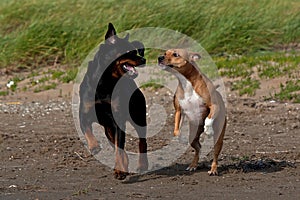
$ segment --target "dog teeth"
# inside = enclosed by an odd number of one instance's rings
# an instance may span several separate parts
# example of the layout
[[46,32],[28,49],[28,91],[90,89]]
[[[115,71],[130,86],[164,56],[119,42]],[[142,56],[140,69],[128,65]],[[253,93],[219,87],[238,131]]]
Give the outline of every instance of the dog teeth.
[[124,68],[128,70],[134,70],[136,66],[133,66],[129,65],[129,66],[125,64],[124,63],[123,68]]

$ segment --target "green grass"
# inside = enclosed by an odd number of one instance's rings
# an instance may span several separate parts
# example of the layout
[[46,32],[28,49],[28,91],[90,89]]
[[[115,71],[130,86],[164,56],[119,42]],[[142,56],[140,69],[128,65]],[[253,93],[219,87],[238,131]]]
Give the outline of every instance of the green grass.
[[247,79],[244,79],[237,81],[233,83],[232,90],[238,90],[240,95],[249,94],[247,95],[253,96],[255,94],[255,90],[260,88],[259,85],[260,85],[258,80],[254,80],[250,78],[245,78]]
[[52,74],[52,79],[55,80],[53,79],[57,79],[61,78],[62,75],[66,73],[62,71],[53,71]]
[[47,82],[50,80],[50,77],[46,75],[45,76],[39,79],[38,82],[39,84]]
[[0,91],[0,96],[6,96],[10,93],[8,91]]
[[[259,80],[250,80],[251,75],[260,79],[272,79],[277,77],[286,76],[291,79],[299,79],[298,72],[300,68],[300,53],[298,52],[281,53],[277,52],[266,52],[264,53],[258,53],[250,55],[236,56],[229,56],[215,57],[216,63],[221,75],[226,76],[230,78],[236,78],[240,80],[234,82],[231,87],[232,90],[237,90],[240,96],[245,95],[251,96],[255,95],[255,90],[259,88]],[[286,90],[286,92],[281,92],[280,99],[283,100],[285,95],[286,96],[285,100],[291,100],[293,101],[298,98],[292,98],[288,96],[288,92],[294,92],[294,90]],[[277,94],[276,99],[280,98]]]
[[227,76],[231,78],[242,77],[244,78],[249,76],[254,73],[253,67],[257,67],[259,77],[264,78],[271,78],[278,77],[283,75],[290,74],[297,69],[299,69],[300,58],[300,54],[291,52],[287,54],[281,53],[275,53],[270,52],[262,54],[258,54],[239,56],[229,56],[217,57],[215,58],[218,69],[221,69],[221,76]]
[[75,189],[72,195],[73,196],[79,196],[88,194],[91,187],[91,185],[89,185],[85,188]]
[[92,48],[102,40],[108,23],[113,22],[119,32],[138,27],[162,27],[179,31],[197,40],[209,53],[218,54],[225,52],[243,54],[272,49],[275,45],[296,42],[300,42],[300,14],[299,10],[300,4],[299,0],[255,0],[243,1],[229,0],[225,1],[221,0],[193,0],[173,1],[169,0],[161,1],[125,1],[121,3],[116,0],[106,1],[92,0],[88,1],[80,0],[59,0],[55,1],[47,0],[41,1],[25,0],[21,1],[13,0],[1,0],[0,5],[0,67],[13,66],[39,66],[52,65],[58,57],[59,62],[74,66],[78,65]]
[[283,84],[280,85],[280,92],[275,94],[274,97],[282,101],[288,100],[292,101],[296,103],[300,103],[300,81],[299,79],[295,81],[293,81],[291,80],[286,82],[285,85]]
[[65,75],[62,75],[58,78],[60,81],[64,83],[68,83],[74,80],[76,77],[78,70],[78,68],[70,68],[72,69],[68,69],[64,74]]
[[143,83],[141,83],[143,84],[139,87],[143,89],[150,88],[151,88],[155,90],[161,88],[165,87],[161,84],[156,83],[154,80],[151,80],[151,81]]
[[8,81],[8,82],[12,81],[14,83],[10,86],[9,90],[12,90],[10,91],[15,92],[17,90],[18,84],[19,82],[23,80],[23,77],[13,77],[13,78]]
[[56,83],[50,83],[48,84],[44,84],[40,85],[34,89],[34,92],[37,93],[42,91],[51,90],[49,89],[54,89],[58,86],[57,85]]
[[[49,77],[42,83],[34,83],[37,91],[41,91],[53,87],[52,82],[67,83],[75,79],[77,72],[77,68],[90,51],[99,43],[103,41],[108,22],[112,22],[119,33],[133,28],[152,27],[168,28],[185,34],[196,40],[213,56],[222,75],[239,80],[233,84],[231,89],[238,91],[240,95],[254,95],[256,90],[259,86],[259,79],[250,83],[249,76],[254,76],[261,79],[270,79],[286,75],[293,79],[297,78],[294,71],[299,71],[300,55],[296,52],[282,53],[278,51],[280,46],[293,43],[300,43],[300,0],[250,0],[246,1],[228,0],[190,0],[174,1],[170,0],[160,1],[156,0],[152,1],[142,0],[138,1],[96,0],[58,0],[54,1],[50,0],[39,1],[31,0],[0,0],[0,68],[25,69],[35,69],[56,64],[69,66],[67,70],[54,70],[48,73]],[[297,101],[297,93],[298,87],[291,89],[293,84],[289,82],[282,86],[280,93],[276,94],[274,98]],[[155,58],[157,51],[147,49],[146,54],[148,61]],[[158,87],[149,81],[144,87]],[[35,76],[41,75],[33,71],[30,77],[33,81]]]

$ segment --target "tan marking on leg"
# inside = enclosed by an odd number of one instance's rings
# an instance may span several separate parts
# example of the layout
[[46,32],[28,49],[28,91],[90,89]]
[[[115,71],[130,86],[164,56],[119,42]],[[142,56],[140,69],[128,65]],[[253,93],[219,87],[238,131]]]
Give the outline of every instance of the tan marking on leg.
[[175,113],[175,121],[174,132],[174,136],[179,136],[180,132],[180,125],[181,115],[181,111],[179,110],[178,109]]
[[122,149],[118,148],[116,144],[115,146],[116,148],[115,165],[114,172],[115,178],[121,180],[125,179],[128,173],[128,156],[126,152]]
[[91,152],[92,153],[94,149],[100,148],[96,138],[93,134],[90,128],[87,128],[85,134],[84,134],[88,144],[88,147]]
[[84,102],[83,105],[83,109],[84,107],[83,111],[84,113],[88,113],[90,111],[91,107],[95,105],[95,101],[90,101],[88,102]]
[[148,169],[148,165],[147,150],[147,146],[146,139],[144,138],[140,138],[139,145],[139,154],[138,165],[137,170],[141,172],[149,170]]

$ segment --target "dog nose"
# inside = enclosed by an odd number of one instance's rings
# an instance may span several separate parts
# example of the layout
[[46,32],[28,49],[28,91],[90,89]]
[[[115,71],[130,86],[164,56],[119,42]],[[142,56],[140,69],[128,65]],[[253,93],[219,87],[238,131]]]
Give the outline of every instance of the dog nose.
[[163,61],[165,57],[163,56],[159,56],[158,58],[158,62],[162,62]]
[[144,58],[141,59],[142,64],[145,64],[146,63],[146,59]]

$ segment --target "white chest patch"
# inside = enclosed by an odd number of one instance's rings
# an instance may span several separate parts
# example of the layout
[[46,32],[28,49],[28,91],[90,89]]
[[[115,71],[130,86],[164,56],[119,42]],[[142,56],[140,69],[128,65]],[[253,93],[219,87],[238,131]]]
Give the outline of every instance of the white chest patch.
[[180,74],[176,74],[183,88],[184,92],[184,98],[182,99],[178,99],[181,107],[186,116],[188,117],[189,121],[194,121],[199,122],[199,120],[202,114],[205,110],[204,103],[203,99],[196,93],[192,85],[185,77]]

